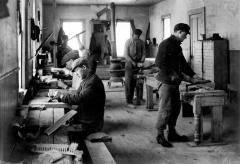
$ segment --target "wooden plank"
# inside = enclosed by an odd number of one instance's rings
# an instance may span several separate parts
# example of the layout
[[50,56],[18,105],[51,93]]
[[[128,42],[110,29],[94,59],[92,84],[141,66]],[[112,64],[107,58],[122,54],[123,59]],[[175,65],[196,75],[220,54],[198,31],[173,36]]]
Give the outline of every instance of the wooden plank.
[[47,129],[46,129],[44,133],[47,133],[45,134],[50,135],[62,125],[71,118],[78,112],[74,110],[72,110],[70,111],[62,117],[51,126]]
[[67,108],[71,107],[71,106],[65,103],[61,102],[49,102],[50,98],[48,97],[34,97],[34,99],[30,100],[28,106],[31,107],[37,107],[42,106],[40,107],[45,106],[47,108]]
[[[53,143],[56,144],[70,144],[69,141],[67,134],[67,131],[61,130],[65,128],[60,128],[59,130],[55,132],[52,136],[53,136]],[[60,118],[64,116],[64,108],[54,108],[52,114],[53,124],[57,122]],[[60,164],[70,164],[74,163],[72,161],[72,156],[66,156],[66,157],[62,159],[55,163]],[[48,137],[50,137],[49,135]]]
[[194,95],[209,96],[214,96],[221,95],[225,95],[225,92],[222,90],[208,90],[200,91],[196,90],[198,91],[191,91],[185,92],[181,92],[181,93],[184,97],[185,95],[188,96]]
[[48,93],[50,90],[53,91],[58,91],[62,93],[76,93],[76,90],[72,90],[62,89],[40,89],[40,91],[39,89],[36,97],[48,97]]
[[225,98],[222,96],[204,96],[206,97],[201,97],[201,105],[202,107],[207,106],[221,106],[225,104]]
[[115,160],[114,159],[108,150],[105,144],[102,142],[93,143],[88,140],[85,140],[85,143],[92,160],[94,164],[116,164]]

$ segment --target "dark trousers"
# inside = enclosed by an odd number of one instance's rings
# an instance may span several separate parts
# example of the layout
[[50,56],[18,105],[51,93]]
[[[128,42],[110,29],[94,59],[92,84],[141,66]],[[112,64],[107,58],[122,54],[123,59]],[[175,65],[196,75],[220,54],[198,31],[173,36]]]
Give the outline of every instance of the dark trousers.
[[157,120],[156,127],[158,131],[162,131],[167,128],[166,127],[168,124],[168,128],[171,129],[175,128],[178,116],[179,116],[181,106],[180,101],[179,85],[170,85],[162,83],[159,89],[159,109],[158,116]]
[[[125,94],[127,103],[132,103],[134,94],[134,92],[136,85],[136,79],[137,67],[134,67],[131,62],[127,61],[126,60],[125,67]],[[135,74],[135,78],[134,76]]]

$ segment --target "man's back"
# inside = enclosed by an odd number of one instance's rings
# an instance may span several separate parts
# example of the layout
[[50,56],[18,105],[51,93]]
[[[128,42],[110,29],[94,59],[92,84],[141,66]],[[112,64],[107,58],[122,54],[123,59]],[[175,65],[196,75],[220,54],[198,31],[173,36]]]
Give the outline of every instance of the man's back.
[[74,122],[77,123],[88,125],[94,128],[94,126],[99,126],[99,124],[103,124],[104,114],[104,109],[106,96],[105,93],[104,86],[101,80],[97,75],[93,74],[92,74],[81,82],[80,86],[76,93],[71,95],[71,94],[68,95],[63,97],[62,101],[74,105],[78,105],[78,109],[77,107],[78,112]]
[[144,56],[144,43],[141,39],[137,38],[131,38],[127,40],[126,45],[127,51],[129,56],[130,56],[135,60],[141,60],[142,56],[143,54]]

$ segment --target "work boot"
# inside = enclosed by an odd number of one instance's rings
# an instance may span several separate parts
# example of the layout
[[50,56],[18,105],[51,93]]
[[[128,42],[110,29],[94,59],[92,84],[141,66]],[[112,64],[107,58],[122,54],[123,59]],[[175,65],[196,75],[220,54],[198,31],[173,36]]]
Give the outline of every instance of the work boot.
[[179,142],[187,142],[188,141],[188,137],[184,135],[179,135],[176,131],[175,129],[170,129],[168,133],[168,141]]
[[166,140],[164,136],[164,133],[159,133],[161,134],[158,134],[157,138],[156,136],[157,143],[162,145],[164,147],[173,147],[173,145]]
[[127,102],[126,107],[135,109],[137,107],[132,103],[128,103]]

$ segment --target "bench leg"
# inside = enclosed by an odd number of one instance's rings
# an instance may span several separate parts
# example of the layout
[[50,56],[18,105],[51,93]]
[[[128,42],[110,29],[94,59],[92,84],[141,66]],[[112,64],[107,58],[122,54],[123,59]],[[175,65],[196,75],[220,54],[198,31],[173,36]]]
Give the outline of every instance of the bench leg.
[[196,145],[199,145],[202,141],[203,135],[202,120],[202,115],[200,114],[195,114],[194,117],[194,141]]
[[211,133],[212,137],[212,141],[217,142],[221,141],[222,139],[222,128],[223,130],[222,123],[222,106],[215,106],[213,107],[212,108],[212,118],[211,127],[212,135]]
[[147,99],[147,109],[149,110],[153,109],[153,88],[150,86],[146,85]]
[[201,106],[201,99],[197,98],[194,98],[193,110],[194,116],[194,141],[196,145],[198,145],[202,142],[203,138],[203,132],[202,121]]
[[140,92],[140,88],[139,84],[137,84],[136,89],[136,105],[141,105]]

